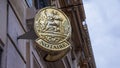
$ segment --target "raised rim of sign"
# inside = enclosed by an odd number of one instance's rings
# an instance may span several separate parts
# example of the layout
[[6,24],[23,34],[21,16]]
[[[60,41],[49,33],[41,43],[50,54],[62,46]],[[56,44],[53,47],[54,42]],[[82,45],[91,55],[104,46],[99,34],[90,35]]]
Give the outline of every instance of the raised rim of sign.
[[[58,9],[54,7],[48,6],[50,7],[46,7],[39,10],[35,16],[35,18],[37,17],[38,13],[39,13],[44,10],[47,9],[52,9],[56,10],[60,12],[64,15],[68,22],[70,27],[70,32],[68,33],[66,38],[61,41],[62,42],[68,39],[71,35],[71,25],[69,19],[65,13],[59,9]],[[44,49],[46,49],[52,51],[61,51],[67,49],[69,46],[70,48],[70,45],[66,47],[61,49],[56,49],[58,50],[54,49],[50,49],[46,48],[41,45],[38,47],[42,48],[41,47]],[[35,28],[35,21],[36,21],[34,18],[34,30],[37,36],[40,37]],[[36,38],[36,40],[37,40],[37,39]]]

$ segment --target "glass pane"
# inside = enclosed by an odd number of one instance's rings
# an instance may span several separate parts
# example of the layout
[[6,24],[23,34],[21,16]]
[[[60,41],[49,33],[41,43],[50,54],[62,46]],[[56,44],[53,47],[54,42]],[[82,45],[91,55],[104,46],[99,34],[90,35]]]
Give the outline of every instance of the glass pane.
[[26,0],[30,8],[31,6],[32,8],[32,2],[33,4],[32,0]]

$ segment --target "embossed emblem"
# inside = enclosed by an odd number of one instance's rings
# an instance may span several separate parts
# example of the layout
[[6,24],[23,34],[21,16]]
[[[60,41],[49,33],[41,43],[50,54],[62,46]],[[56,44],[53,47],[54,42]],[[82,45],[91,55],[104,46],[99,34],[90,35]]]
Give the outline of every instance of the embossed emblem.
[[70,43],[67,41],[69,38],[71,34],[71,27],[70,22],[68,18],[63,11],[60,10],[55,8],[49,7],[45,7],[47,8],[44,8],[38,11],[38,12],[35,17],[34,26],[35,33],[36,33],[38,37],[39,38],[35,40],[39,45],[41,47],[47,50],[56,51],[60,51],[65,49],[69,47],[70,47]]

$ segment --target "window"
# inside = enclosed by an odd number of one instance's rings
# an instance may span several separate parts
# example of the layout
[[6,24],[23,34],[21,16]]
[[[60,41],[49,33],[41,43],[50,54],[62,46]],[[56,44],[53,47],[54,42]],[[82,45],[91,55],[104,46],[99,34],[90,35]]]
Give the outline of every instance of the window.
[[31,7],[34,5],[36,9],[38,9],[48,6],[50,6],[50,1],[52,0],[25,0],[30,8]]
[[34,0],[26,0],[27,3],[29,7],[32,7],[33,1]]
[[37,10],[38,9],[51,5],[50,4],[50,0],[34,0],[34,4]]

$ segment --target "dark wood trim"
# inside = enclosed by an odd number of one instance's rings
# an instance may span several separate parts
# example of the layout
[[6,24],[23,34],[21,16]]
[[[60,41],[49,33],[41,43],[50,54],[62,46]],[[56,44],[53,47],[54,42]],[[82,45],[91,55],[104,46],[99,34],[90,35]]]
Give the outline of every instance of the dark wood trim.
[[21,58],[24,62],[26,65],[26,62],[24,58],[20,52],[16,45],[8,33],[7,36],[15,48],[17,52],[20,56]]
[[29,9],[30,7],[28,3],[27,0],[25,0],[25,1],[27,5]]
[[65,58],[64,56],[64,61],[66,66],[68,67],[66,68],[72,68],[69,61],[67,55]]
[[33,58],[32,59],[34,58],[35,60],[39,65],[40,68],[41,66],[33,52],[32,53]]
[[3,48],[5,44],[3,43],[1,39],[0,40],[0,47]]
[[12,5],[9,0],[8,1],[8,3],[12,9],[12,10],[14,13],[19,22],[19,23],[24,31],[25,33],[26,31],[22,23],[22,22],[17,15],[17,14],[14,9]]
[[26,47],[26,68],[31,68],[30,63],[31,62],[30,57],[31,57],[30,54],[30,42],[25,43],[27,44]]
[[0,45],[0,68],[1,68],[2,59],[2,55],[3,49]]
[[70,8],[81,5],[84,5],[82,4],[78,4],[74,5],[70,5],[62,7],[58,8],[60,9],[63,9]]

